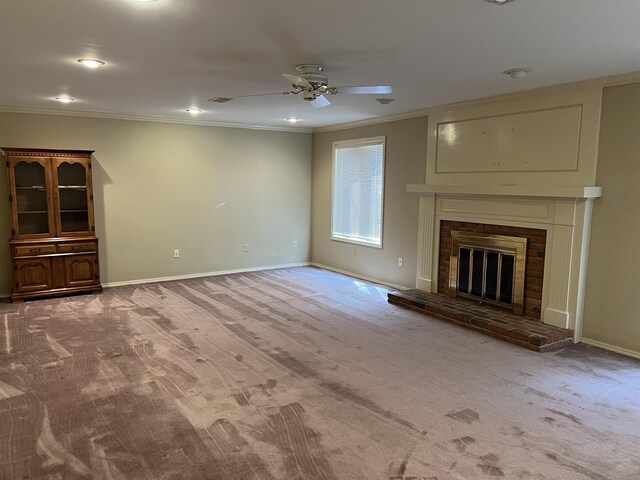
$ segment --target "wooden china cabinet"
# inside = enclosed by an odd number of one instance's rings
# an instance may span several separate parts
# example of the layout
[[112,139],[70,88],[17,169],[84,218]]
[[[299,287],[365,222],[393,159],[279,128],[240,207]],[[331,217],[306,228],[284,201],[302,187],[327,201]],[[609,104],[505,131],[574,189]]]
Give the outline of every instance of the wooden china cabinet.
[[20,301],[24,299],[84,292],[98,293],[102,291],[99,276],[98,253],[98,239],[95,235],[91,173],[91,157],[93,150],[52,150],[3,147],[8,173],[12,236],[9,242],[13,273],[12,302]]

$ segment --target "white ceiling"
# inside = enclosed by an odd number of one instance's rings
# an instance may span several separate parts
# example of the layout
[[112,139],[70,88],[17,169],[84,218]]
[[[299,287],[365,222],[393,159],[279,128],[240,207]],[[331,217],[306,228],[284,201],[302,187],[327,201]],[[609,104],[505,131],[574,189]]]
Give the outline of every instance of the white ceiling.
[[[516,0],[500,7],[481,0],[285,0],[158,0],[150,3],[137,0],[0,0],[0,109],[49,109],[177,119],[191,119],[184,110],[193,105],[205,111],[196,120],[203,123],[223,123],[287,127],[286,117],[302,118],[296,127],[312,128],[407,112],[431,106],[585,79],[640,70],[640,0]],[[298,63],[323,63],[331,85],[392,85],[394,102],[384,108],[375,101],[376,95],[331,95],[332,106],[316,110],[297,95],[235,99],[225,104],[206,103],[207,98],[284,91],[289,86],[280,74],[293,72]],[[526,78],[514,81],[500,72],[512,67],[526,67],[532,70]],[[77,64],[76,58],[93,57],[108,63],[94,72]],[[51,99],[66,93],[78,101],[64,106]]]

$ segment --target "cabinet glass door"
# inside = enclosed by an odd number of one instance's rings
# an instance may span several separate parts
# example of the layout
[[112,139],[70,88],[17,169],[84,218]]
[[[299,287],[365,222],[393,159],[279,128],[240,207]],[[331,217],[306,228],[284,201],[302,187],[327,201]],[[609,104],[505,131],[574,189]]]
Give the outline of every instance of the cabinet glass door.
[[13,178],[16,196],[15,201],[18,231],[16,235],[46,235],[51,233],[47,188],[48,183],[46,169],[43,161],[33,160],[17,161],[13,166]]
[[89,205],[87,175],[87,169],[85,163],[73,161],[58,160],[56,171],[57,179],[58,199],[60,214],[60,221],[59,226],[61,235],[72,233],[90,232]]

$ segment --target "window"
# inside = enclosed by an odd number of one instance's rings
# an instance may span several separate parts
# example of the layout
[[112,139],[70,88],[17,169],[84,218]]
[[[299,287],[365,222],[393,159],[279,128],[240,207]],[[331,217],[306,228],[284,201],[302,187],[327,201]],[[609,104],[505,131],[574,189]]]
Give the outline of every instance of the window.
[[384,161],[385,137],[371,138],[338,142],[334,142],[333,151],[332,239],[382,248],[383,189],[384,179]]

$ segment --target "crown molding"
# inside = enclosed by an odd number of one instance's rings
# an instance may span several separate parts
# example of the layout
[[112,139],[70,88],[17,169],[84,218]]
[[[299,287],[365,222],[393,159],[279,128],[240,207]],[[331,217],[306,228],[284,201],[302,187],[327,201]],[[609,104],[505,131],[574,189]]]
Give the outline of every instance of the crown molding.
[[199,119],[164,116],[113,113],[109,112],[74,110],[42,107],[35,107],[0,105],[0,112],[13,113],[56,115],[65,116],[122,120],[177,124],[218,127],[301,133],[320,133],[350,129],[426,116],[438,112],[524,97],[549,93],[611,87],[636,83],[640,83],[640,71],[599,77],[568,83],[548,86],[534,89],[450,103],[384,116],[378,116],[356,121],[313,128],[290,127],[286,126],[279,127],[254,124],[208,121]]
[[613,75],[605,77],[605,87],[611,87],[624,85],[636,83],[640,83],[640,71],[621,74]]
[[144,115],[130,114],[123,114],[107,112],[58,109],[54,108],[0,105],[0,113],[11,113],[53,115],[73,117],[92,118],[134,121],[147,122],[204,126],[227,128],[236,128],[256,130],[288,132],[297,133],[312,133],[313,130],[309,128],[283,127],[227,122],[220,122],[165,116]]
[[313,128],[313,133],[321,133],[344,130],[373,125],[381,124],[418,117],[428,116],[433,110],[433,108],[424,108],[422,109],[414,110],[407,112],[389,115],[382,117],[375,117],[351,122]]

